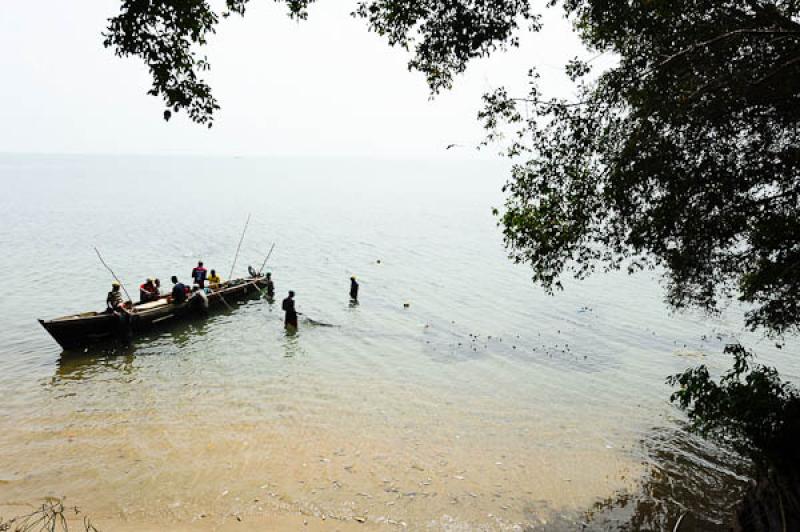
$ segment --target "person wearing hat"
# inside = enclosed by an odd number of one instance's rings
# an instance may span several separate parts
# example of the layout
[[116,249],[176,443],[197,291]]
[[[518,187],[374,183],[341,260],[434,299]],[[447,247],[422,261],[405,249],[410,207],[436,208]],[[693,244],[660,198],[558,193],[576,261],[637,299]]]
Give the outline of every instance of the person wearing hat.
[[140,303],[144,303],[157,300],[159,297],[159,291],[155,285],[155,280],[152,278],[148,278],[144,284],[140,285]]
[[359,284],[356,280],[355,276],[351,276],[350,281],[350,296],[351,300],[356,301],[357,301],[358,297]]
[[107,312],[111,312],[115,313],[120,312],[128,312],[124,305],[122,294],[120,291],[120,283],[115,280],[112,284],[112,290],[108,292],[106,301],[107,307]]

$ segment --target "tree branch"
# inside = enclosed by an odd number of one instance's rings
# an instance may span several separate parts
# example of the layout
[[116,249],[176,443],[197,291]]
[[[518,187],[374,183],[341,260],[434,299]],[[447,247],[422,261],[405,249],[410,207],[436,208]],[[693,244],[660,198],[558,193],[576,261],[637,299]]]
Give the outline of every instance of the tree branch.
[[798,56],[784,63],[773,70],[756,81],[753,85],[759,85],[777,75],[782,70],[792,65],[800,62],[800,56]]
[[679,58],[688,54],[700,48],[704,48],[723,40],[742,35],[784,35],[787,37],[795,36],[800,39],[800,30],[761,29],[763,30],[749,29],[740,29],[724,33],[708,40],[696,43],[681,50],[670,56],[656,65],[656,68],[663,68]]
[[545,101],[537,99],[522,98],[516,97],[518,98],[509,98],[510,101],[516,101],[528,103],[535,105],[550,107],[555,107],[560,105],[566,107],[590,106],[593,105],[597,106],[604,105],[611,105],[609,104],[602,104],[595,102],[588,101],[568,102]]

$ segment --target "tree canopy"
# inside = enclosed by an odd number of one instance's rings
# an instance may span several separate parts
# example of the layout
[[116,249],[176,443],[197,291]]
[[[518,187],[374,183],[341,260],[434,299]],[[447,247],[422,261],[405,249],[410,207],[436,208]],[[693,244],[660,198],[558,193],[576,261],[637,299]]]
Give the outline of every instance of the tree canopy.
[[[591,79],[589,64],[577,61],[567,66],[579,92],[576,100],[546,99],[540,95],[533,72],[530,92],[523,98],[512,98],[503,88],[485,97],[486,107],[481,115],[490,131],[506,122],[518,127],[509,151],[512,155],[529,154],[528,161],[517,165],[507,186],[508,200],[502,217],[506,240],[515,260],[532,264],[535,279],[550,288],[567,269],[582,278],[597,267],[664,268],[668,282],[668,301],[675,306],[696,305],[715,311],[722,299],[734,295],[752,306],[745,319],[750,326],[777,333],[796,332],[800,321],[800,221],[798,215],[800,84],[800,28],[797,2],[671,0],[646,2],[572,0],[565,4],[586,44],[597,51],[613,53],[619,60],[616,66]],[[533,110],[525,119],[521,105]]]

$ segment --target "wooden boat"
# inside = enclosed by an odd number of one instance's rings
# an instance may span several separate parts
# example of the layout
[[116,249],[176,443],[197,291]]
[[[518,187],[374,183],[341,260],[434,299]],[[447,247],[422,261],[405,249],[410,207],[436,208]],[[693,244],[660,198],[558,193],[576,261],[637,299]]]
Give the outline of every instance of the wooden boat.
[[[179,304],[170,303],[168,296],[164,296],[155,301],[133,304],[130,316],[119,316],[109,312],[88,312],[59,317],[51,320],[38,320],[41,324],[60,346],[66,350],[78,348],[101,341],[116,338],[127,338],[131,335],[154,327],[162,323],[204,314],[206,310],[199,300],[190,297],[186,302]],[[207,295],[209,309],[221,306],[226,306],[228,302],[257,294],[266,286],[265,277],[260,276],[232,280],[224,283]]]

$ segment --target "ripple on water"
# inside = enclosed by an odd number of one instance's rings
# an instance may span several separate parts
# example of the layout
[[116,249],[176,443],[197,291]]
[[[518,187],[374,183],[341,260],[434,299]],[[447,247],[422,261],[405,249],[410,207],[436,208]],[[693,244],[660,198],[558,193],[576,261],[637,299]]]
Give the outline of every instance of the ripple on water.
[[[571,528],[586,521],[613,529],[620,523],[672,524],[686,507],[705,530],[720,526],[747,473],[746,466],[724,451],[687,435],[677,414],[666,403],[665,376],[702,360],[716,372],[727,362],[713,355],[732,337],[750,338],[740,330],[736,308],[717,321],[667,313],[655,278],[602,274],[551,297],[530,285],[528,271],[508,262],[488,206],[499,203],[497,169],[483,164],[403,164],[174,158],[74,158],[0,158],[0,179],[16,181],[0,201],[0,240],[15,252],[3,257],[18,286],[37,286],[37,290],[10,293],[0,301],[8,325],[0,334],[0,395],[5,403],[0,423],[0,504],[31,502],[46,496],[64,496],[103,522],[125,527],[206,523],[213,528],[241,518],[246,522],[300,518],[323,527],[325,523],[453,529]],[[84,353],[61,353],[34,320],[102,306],[109,279],[91,248],[96,244],[130,291],[146,276],[186,278],[197,257],[227,276],[246,212],[254,213],[238,265],[259,265],[273,240],[279,242],[269,263],[280,295],[294,288],[302,313],[336,327],[318,327],[302,321],[298,336],[285,336],[279,304],[254,299],[200,321],[172,325],[138,339],[131,345],[93,348]],[[176,211],[148,201],[154,190],[182,190],[191,209]],[[800,371],[788,352],[764,347],[763,357],[797,376]],[[354,273],[362,284],[360,305],[348,305],[348,278]],[[225,194],[207,194],[225,174]]]

